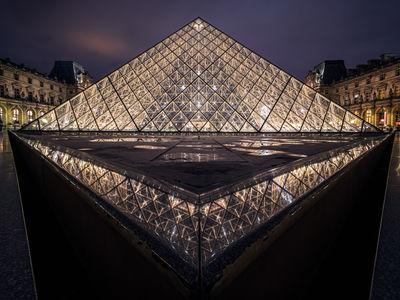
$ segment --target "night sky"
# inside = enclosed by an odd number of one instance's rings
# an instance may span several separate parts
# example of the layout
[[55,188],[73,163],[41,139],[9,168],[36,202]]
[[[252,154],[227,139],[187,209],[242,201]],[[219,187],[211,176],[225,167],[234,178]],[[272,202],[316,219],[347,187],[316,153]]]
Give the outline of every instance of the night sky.
[[82,64],[96,80],[109,73],[190,21],[199,16],[275,64],[302,80],[307,72],[315,65],[325,59],[344,59],[348,68],[384,53],[400,53],[399,14],[400,0],[390,0],[370,1],[347,0],[325,1],[321,0],[241,1],[236,0],[224,1],[171,1],[167,0],[123,1],[76,1],[38,0],[34,1],[2,0],[1,5],[0,31],[1,37],[0,58],[10,58],[13,62],[21,63],[45,73],[49,72],[55,60],[74,60]]

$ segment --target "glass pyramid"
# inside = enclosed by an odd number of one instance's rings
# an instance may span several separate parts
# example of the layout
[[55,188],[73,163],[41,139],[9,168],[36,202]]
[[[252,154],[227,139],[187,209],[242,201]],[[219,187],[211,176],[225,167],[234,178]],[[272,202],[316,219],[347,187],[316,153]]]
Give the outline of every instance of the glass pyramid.
[[87,89],[24,127],[25,130],[60,131],[125,131],[158,132],[344,132],[378,131],[375,127],[331,101],[253,52],[198,17],[193,21]]

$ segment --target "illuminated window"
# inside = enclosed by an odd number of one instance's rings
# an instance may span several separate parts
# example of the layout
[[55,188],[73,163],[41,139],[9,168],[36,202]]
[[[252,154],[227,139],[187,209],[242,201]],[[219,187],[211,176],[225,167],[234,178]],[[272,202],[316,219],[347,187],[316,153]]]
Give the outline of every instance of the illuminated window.
[[372,114],[371,110],[367,110],[365,113],[365,120],[370,123],[372,122]]
[[4,115],[4,111],[2,107],[0,107],[0,123],[4,123],[4,118],[3,120]]
[[15,123],[19,123],[19,121],[20,111],[16,108],[15,107],[12,111],[12,121]]
[[33,111],[32,110],[28,110],[27,113],[27,118],[28,122],[34,121],[33,120]]

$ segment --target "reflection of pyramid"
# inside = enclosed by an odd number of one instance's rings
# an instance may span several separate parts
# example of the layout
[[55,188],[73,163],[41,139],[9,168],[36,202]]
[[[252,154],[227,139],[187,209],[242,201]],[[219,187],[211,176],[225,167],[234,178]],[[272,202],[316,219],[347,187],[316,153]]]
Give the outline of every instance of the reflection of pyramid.
[[56,130],[105,131],[188,132],[354,132],[377,130],[372,126],[313,90],[202,20],[197,19],[79,94],[28,125],[25,129]]

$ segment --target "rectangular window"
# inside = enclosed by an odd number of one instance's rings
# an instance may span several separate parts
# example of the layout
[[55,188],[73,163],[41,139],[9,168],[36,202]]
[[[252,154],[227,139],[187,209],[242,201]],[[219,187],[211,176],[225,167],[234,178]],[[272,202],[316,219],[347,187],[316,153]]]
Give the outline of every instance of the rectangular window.
[[4,76],[4,70],[2,69],[0,69],[0,76]]
[[54,88],[54,87],[51,83],[50,88],[52,91]]
[[385,75],[387,74],[383,73],[381,75],[380,73],[379,80],[381,81],[385,79]]
[[54,96],[50,96],[50,102],[53,106],[54,104]]
[[40,94],[39,98],[41,102],[44,102],[44,95],[42,94]]
[[32,84],[32,78],[28,78],[28,83],[31,84]]
[[33,93],[30,91],[28,91],[28,99],[29,101],[33,101]]
[[367,78],[366,83],[366,84],[370,84],[371,82],[371,78]]
[[15,80],[19,80],[19,74],[15,73],[14,74],[14,78]]
[[0,85],[0,96],[3,97],[5,96],[5,89],[4,85]]
[[355,82],[355,87],[358,87],[359,86],[359,82]]
[[[395,76],[400,76],[400,68],[396,70]],[[0,74],[1,76],[1,71]]]
[[14,95],[16,99],[19,99],[20,97],[20,90],[16,88],[15,90],[14,88]]
[[41,80],[40,83],[40,87],[44,87],[44,84]]

